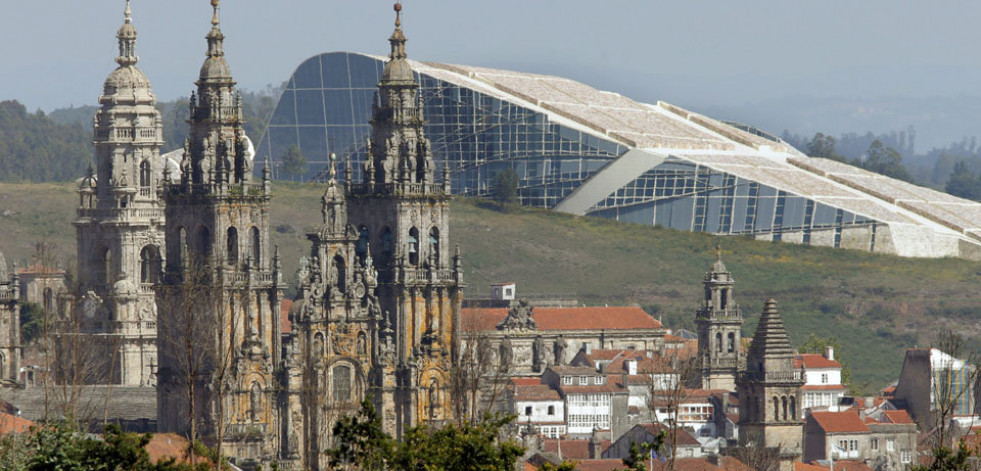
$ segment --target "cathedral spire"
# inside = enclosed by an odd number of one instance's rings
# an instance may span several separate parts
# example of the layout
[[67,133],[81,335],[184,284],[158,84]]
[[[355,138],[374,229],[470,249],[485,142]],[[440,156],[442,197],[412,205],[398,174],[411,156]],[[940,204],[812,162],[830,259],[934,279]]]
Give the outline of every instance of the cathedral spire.
[[137,37],[137,32],[132,23],[132,12],[129,0],[127,0],[124,15],[124,23],[119,30],[117,34],[117,38],[119,43],[119,55],[115,61],[122,67],[132,66],[139,62],[135,52],[135,48]]
[[402,30],[401,19],[402,4],[399,2],[394,5],[394,9],[396,13],[395,29],[389,39],[391,46],[390,59],[384,68],[381,81],[383,83],[392,83],[415,84],[414,75],[410,67],[407,62],[406,45],[407,40]]
[[212,28],[206,38],[207,38],[209,46],[207,54],[209,58],[216,58],[224,56],[223,47],[223,41],[224,37],[220,29],[219,8],[220,4],[220,0],[211,0],[211,4],[213,8]]

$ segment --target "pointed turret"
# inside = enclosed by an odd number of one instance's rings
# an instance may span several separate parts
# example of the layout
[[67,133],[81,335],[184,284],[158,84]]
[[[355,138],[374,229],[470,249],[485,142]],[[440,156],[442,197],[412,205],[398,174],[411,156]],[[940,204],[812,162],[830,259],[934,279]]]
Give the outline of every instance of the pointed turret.
[[777,302],[771,298],[766,301],[749,350],[747,361],[747,370],[753,372],[769,372],[785,370],[789,371],[793,369],[792,361],[794,352],[777,306]]
[[435,162],[432,156],[430,141],[425,137],[424,126],[425,122],[419,97],[419,86],[407,58],[405,47],[406,40],[401,27],[401,4],[395,4],[396,15],[395,30],[390,38],[391,51],[378,85],[379,89],[373,105],[373,136],[368,151],[369,155],[364,164],[364,184],[354,191],[365,193],[395,193],[397,184],[399,193],[430,194],[443,192],[443,187],[435,185]]
[[135,52],[135,48],[137,39],[137,32],[132,23],[132,12],[129,0],[127,0],[124,16],[124,23],[119,30],[117,34],[117,38],[119,42],[119,55],[116,59],[117,63],[122,66],[131,66],[136,64],[139,59]]

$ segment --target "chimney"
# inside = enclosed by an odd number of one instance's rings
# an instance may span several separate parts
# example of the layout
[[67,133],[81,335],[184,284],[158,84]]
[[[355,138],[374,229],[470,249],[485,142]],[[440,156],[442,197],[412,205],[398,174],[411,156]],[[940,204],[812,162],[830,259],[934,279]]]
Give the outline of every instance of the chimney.
[[625,364],[627,369],[627,374],[630,375],[636,375],[637,373],[637,361],[632,359],[630,360],[625,360]]
[[831,361],[835,361],[834,354],[834,347],[830,345],[829,344],[826,348],[826,352],[825,356],[827,360]]

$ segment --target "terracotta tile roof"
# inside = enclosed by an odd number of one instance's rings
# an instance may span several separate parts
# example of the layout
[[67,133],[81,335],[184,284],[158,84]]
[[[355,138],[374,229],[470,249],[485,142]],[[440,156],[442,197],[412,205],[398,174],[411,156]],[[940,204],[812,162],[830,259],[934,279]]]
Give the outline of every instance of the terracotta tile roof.
[[893,385],[885,387],[881,391],[882,395],[885,396],[892,396],[894,395],[897,388],[897,385]]
[[517,385],[513,386],[512,393],[515,401],[561,401],[560,393],[547,385]]
[[187,462],[185,455],[189,443],[187,439],[179,435],[171,433],[158,433],[153,435],[150,441],[145,448],[149,454],[151,462],[155,463],[163,459],[174,458],[179,462]]
[[882,414],[890,423],[897,424],[916,424],[906,410],[885,410]]
[[625,468],[622,459],[584,459],[576,461],[576,469],[579,471],[611,471]]
[[843,367],[838,361],[830,360],[819,354],[798,354],[794,356],[794,368],[817,369],[839,369]]
[[[694,436],[686,430],[680,427],[678,428],[677,443],[678,446],[701,446]],[[642,427],[648,434],[655,435],[662,431],[669,432],[669,429],[661,423],[643,423],[636,426],[637,427]]]
[[[834,471],[872,471],[872,468],[860,461],[850,460],[834,460]],[[829,471],[829,465],[807,464],[799,462],[795,462],[795,471]]]
[[[719,470],[736,471],[753,471],[753,468],[732,457],[721,457],[718,465],[712,464],[709,459],[704,458],[680,458],[675,460],[675,471],[715,471]],[[664,471],[668,469],[668,462],[654,461],[652,471]]]
[[597,375],[596,369],[591,366],[574,366],[554,365],[547,368],[560,375],[572,375],[595,376]]
[[533,385],[538,385],[542,384],[541,379],[537,377],[531,378],[511,378],[510,382],[515,385],[520,385],[524,386]]
[[807,391],[818,391],[845,390],[848,388],[844,385],[838,384],[836,385],[805,385],[801,387],[802,390]]
[[13,415],[5,413],[0,413],[0,435],[5,435],[13,433],[23,433],[28,431],[34,424],[32,421]]
[[811,416],[826,433],[854,433],[869,432],[869,428],[859,416],[856,410],[850,409],[842,412],[825,412],[817,411],[811,413]]
[[[639,307],[626,306],[624,307],[580,307],[572,308],[534,307],[532,317],[540,331],[559,330],[615,330],[656,329],[661,328],[661,323]],[[461,322],[464,330],[496,330],[497,325],[507,317],[507,308],[466,308],[461,311]]]
[[[559,443],[561,440],[561,455],[563,459],[572,460],[589,460],[589,448],[590,440],[582,439],[545,439],[543,442],[543,451],[547,453],[553,453],[558,454],[559,448]],[[610,440],[601,440],[601,453],[610,447]],[[622,464],[622,460],[615,460]]]
[[281,313],[280,315],[281,333],[292,333],[292,326],[291,322],[289,318],[289,314],[294,301],[286,299],[281,301]]

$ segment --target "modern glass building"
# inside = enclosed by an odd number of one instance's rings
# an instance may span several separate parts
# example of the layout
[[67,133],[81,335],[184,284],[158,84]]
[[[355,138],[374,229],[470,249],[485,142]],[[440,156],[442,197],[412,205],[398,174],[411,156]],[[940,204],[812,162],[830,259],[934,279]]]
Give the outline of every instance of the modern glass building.
[[[564,78],[458,65],[410,61],[421,85],[421,105],[428,123],[426,127],[438,165],[449,165],[455,194],[488,197],[494,175],[510,167],[519,175],[519,197],[522,204],[637,223],[727,235],[743,234],[758,238],[926,257],[961,256],[981,259],[981,205],[824,159],[809,158],[777,138],[748,126],[718,121],[667,103],[645,104]],[[324,179],[329,153],[351,160],[354,178],[358,180],[370,130],[371,106],[386,57],[336,51],[305,60],[291,76],[256,151],[258,159],[271,158],[276,178]],[[280,158],[294,145],[308,161],[303,176],[286,175]]]

